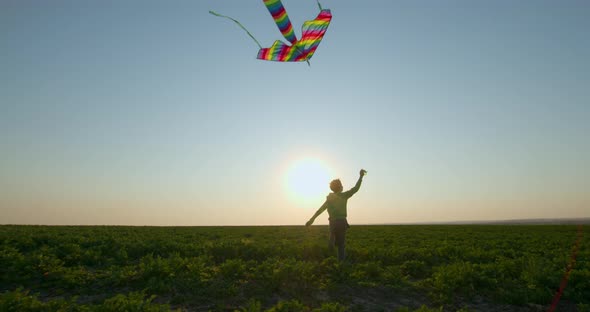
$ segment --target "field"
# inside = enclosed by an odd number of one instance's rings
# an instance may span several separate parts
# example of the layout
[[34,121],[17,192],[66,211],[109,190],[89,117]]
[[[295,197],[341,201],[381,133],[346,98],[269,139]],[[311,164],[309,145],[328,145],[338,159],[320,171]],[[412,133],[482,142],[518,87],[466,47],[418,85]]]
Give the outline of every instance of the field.
[[572,225],[460,225],[352,226],[347,235],[347,261],[339,264],[327,243],[328,230],[327,226],[297,227],[101,227],[0,226],[0,311],[165,311],[169,309],[187,311],[505,311],[547,311],[560,286],[577,240],[579,244],[576,261],[556,311],[590,311],[590,246],[586,229]]

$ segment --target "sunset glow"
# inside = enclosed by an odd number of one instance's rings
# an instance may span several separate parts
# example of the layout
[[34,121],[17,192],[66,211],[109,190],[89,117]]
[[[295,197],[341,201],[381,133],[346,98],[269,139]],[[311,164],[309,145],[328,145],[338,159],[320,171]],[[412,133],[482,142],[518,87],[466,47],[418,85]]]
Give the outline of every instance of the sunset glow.
[[285,182],[286,190],[292,202],[303,207],[316,206],[321,205],[325,196],[330,192],[329,187],[329,183],[332,178],[332,173],[328,166],[320,160],[315,158],[305,158],[295,161],[288,169],[285,176]]

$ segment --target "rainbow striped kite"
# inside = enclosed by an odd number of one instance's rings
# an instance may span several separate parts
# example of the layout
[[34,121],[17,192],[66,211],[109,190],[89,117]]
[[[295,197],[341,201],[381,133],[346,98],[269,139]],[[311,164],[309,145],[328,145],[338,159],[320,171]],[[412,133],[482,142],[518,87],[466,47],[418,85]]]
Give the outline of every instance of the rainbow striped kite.
[[285,9],[280,0],[262,0],[269,11],[282,34],[290,44],[289,45],[277,39],[270,48],[263,48],[260,44],[253,36],[243,25],[233,18],[209,11],[212,14],[221,17],[227,18],[233,21],[246,31],[249,36],[257,43],[260,49],[257,55],[257,59],[270,61],[289,62],[296,62],[305,61],[309,63],[309,59],[313,56],[323,37],[330,23],[332,16],[329,9],[323,9],[318,1],[320,12],[314,20],[303,22],[301,39],[297,39],[292,25]]

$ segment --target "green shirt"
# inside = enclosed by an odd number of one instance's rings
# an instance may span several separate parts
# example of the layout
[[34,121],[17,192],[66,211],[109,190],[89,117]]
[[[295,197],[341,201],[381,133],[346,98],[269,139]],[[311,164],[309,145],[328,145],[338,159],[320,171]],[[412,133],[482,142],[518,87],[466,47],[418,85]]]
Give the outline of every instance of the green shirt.
[[326,200],[322,206],[317,211],[312,219],[314,219],[320,214],[327,209],[329,215],[329,219],[332,220],[347,219],[347,200],[355,194],[359,189],[363,180],[361,176],[353,188],[345,192],[337,193],[330,193],[326,198]]

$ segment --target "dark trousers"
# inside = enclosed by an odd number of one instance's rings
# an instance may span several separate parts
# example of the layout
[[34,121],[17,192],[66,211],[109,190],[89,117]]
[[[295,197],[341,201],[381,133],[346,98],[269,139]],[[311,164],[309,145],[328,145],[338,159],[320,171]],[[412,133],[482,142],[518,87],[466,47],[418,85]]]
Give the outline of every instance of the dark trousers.
[[347,228],[349,227],[348,223],[346,219],[340,219],[336,220],[329,220],[330,228],[330,247],[336,245],[338,248],[338,259],[342,262],[345,258],[345,239]]

